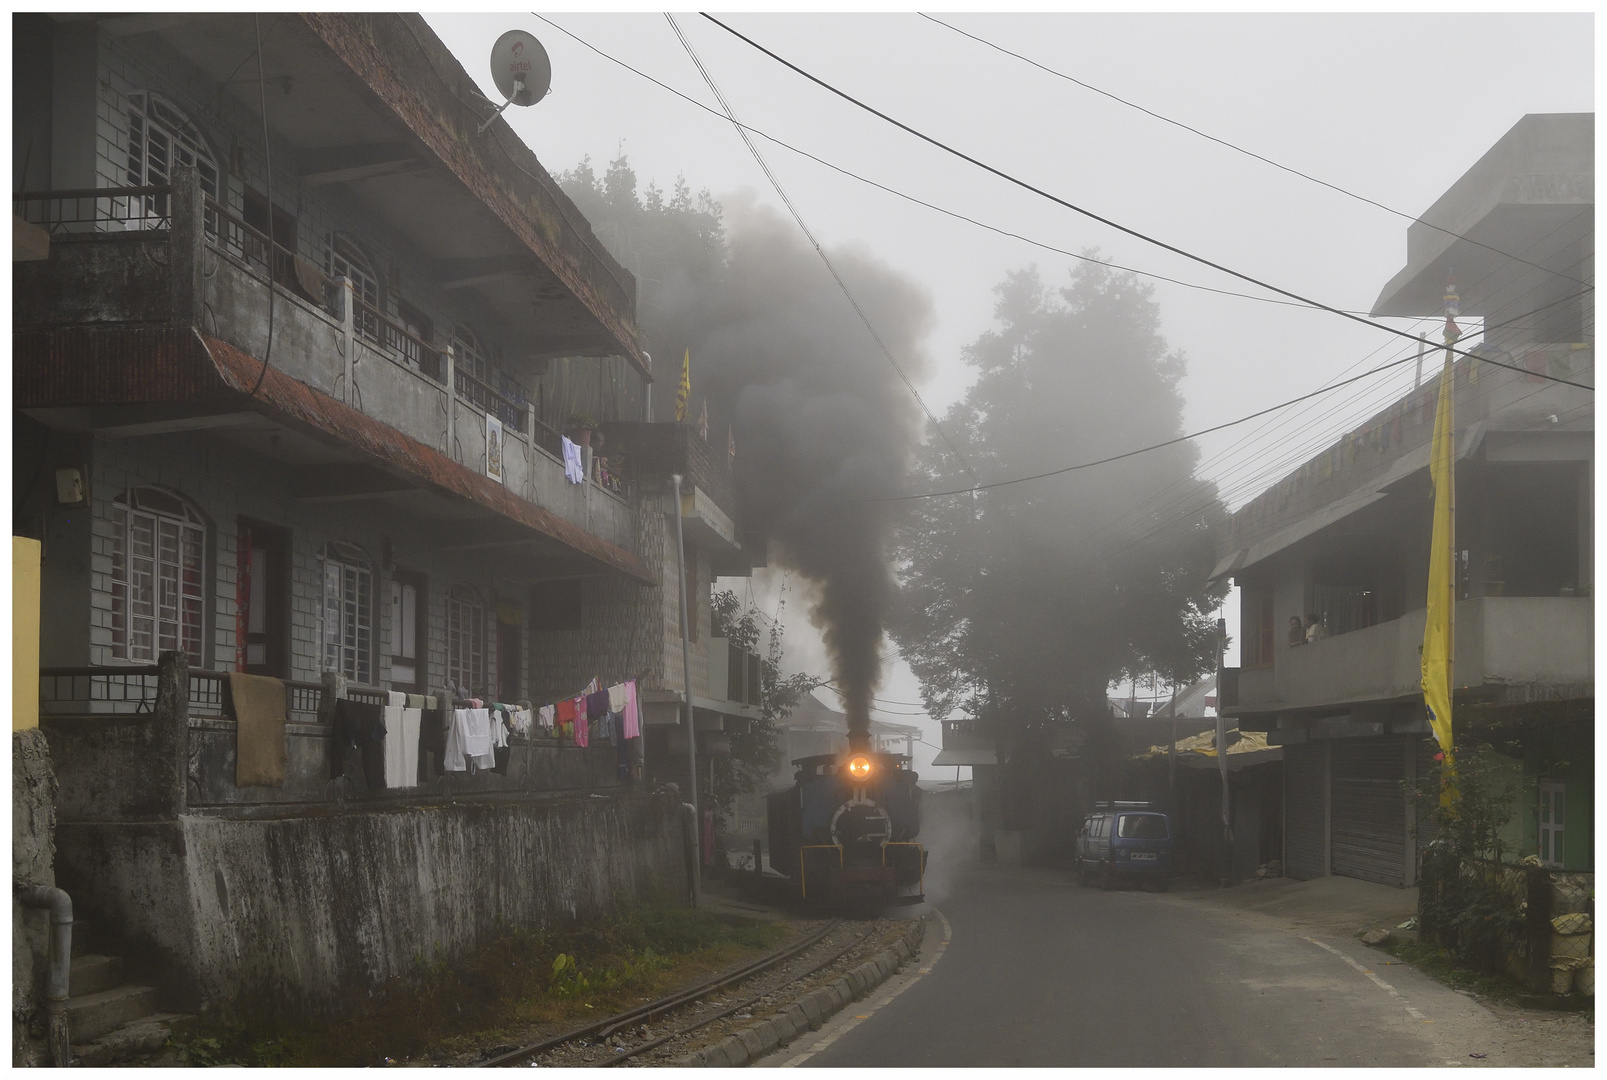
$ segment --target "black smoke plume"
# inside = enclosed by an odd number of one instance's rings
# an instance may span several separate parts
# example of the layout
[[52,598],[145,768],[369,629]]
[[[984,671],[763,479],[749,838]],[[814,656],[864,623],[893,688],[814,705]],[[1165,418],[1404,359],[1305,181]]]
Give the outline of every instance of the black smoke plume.
[[[772,210],[745,203],[727,210],[727,259],[720,288],[674,297],[653,331],[658,344],[687,342],[692,350],[694,403],[701,383],[709,395],[711,441],[724,440],[728,420],[736,438],[735,468],[744,522],[769,536],[780,563],[815,583],[817,601],[810,615],[826,643],[849,722],[851,746],[863,747],[868,739],[871,698],[879,682],[883,636],[896,591],[888,555],[894,511],[881,498],[901,491],[920,439],[922,411],[823,264],[792,223]],[[831,249],[829,256],[873,326],[912,380],[926,368],[921,343],[934,320],[929,297],[920,286],[860,249]]]

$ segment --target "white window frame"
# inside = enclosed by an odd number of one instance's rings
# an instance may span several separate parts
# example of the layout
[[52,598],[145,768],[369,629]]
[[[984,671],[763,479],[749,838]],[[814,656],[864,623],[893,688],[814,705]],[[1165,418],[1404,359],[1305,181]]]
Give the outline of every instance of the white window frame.
[[379,315],[353,309],[353,327],[360,336],[375,346],[381,345],[381,325],[378,317],[384,314],[379,278],[368,255],[354,240],[342,233],[334,233],[331,238],[328,250],[328,271],[332,280],[347,276],[353,283],[353,295]]
[[371,562],[358,546],[341,542],[332,542],[326,547],[323,559],[321,662],[323,670],[335,672],[361,685],[373,685],[374,595],[374,575]]
[[[153,92],[141,91],[128,95],[128,157],[126,169],[129,186],[168,186],[175,167],[192,166],[197,168],[204,193],[215,200],[219,197],[220,169],[207,141],[187,115],[170,101]],[[146,196],[146,216],[131,219],[130,226],[156,227],[158,219],[157,196]]]
[[1559,780],[1542,779],[1538,781],[1539,796],[1537,852],[1543,865],[1560,868],[1564,861],[1563,856],[1566,819],[1564,807],[1566,795],[1566,782]]
[[199,513],[188,501],[174,493],[157,488],[135,487],[118,496],[113,502],[112,607],[112,654],[115,659],[137,663],[155,663],[162,651],[186,652],[192,665],[201,666],[205,627],[207,564],[207,525]]
[[486,671],[487,635],[486,605],[473,590],[459,586],[451,590],[447,597],[447,679],[452,685],[463,687],[471,692],[487,684]]

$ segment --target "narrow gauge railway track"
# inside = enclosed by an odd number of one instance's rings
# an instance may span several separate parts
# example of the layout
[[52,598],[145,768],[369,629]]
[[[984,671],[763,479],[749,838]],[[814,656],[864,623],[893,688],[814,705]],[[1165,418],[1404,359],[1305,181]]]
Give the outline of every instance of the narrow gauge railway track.
[[[842,925],[842,920],[834,918],[802,939],[740,968],[630,1010],[592,1022],[542,1041],[501,1054],[478,1063],[480,1067],[502,1067],[526,1063],[561,1046],[594,1036],[604,1040],[616,1033],[697,1001],[724,988],[749,980],[782,965],[819,944]],[[721,1019],[762,998],[763,994],[732,1007],[681,1030],[613,1057],[624,1060]],[[797,978],[803,978],[836,961],[864,940],[863,934],[829,959],[812,967]],[[592,1063],[599,1065],[614,1065],[615,1059]]]

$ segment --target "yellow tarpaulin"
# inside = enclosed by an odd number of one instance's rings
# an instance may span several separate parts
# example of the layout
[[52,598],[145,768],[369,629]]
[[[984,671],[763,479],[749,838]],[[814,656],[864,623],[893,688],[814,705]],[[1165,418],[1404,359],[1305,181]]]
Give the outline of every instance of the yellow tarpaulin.
[[[1209,730],[1177,742],[1178,755],[1189,754],[1213,758],[1217,756],[1215,730]],[[1236,734],[1240,737],[1227,747],[1227,756],[1275,749],[1268,743],[1266,732],[1239,732],[1235,729],[1230,729],[1230,736]],[[1136,756],[1139,761],[1167,756],[1169,744],[1159,744]]]

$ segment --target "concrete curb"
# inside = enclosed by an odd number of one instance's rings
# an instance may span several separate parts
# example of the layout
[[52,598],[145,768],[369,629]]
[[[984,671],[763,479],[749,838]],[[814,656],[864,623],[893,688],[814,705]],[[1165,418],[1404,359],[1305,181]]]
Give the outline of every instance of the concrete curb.
[[676,1067],[742,1067],[811,1030],[818,1030],[828,1018],[881,984],[903,964],[916,955],[925,929],[925,920],[923,916],[891,947],[855,967],[834,982],[795,999],[779,1012],[700,1050],[673,1060],[669,1064]]

